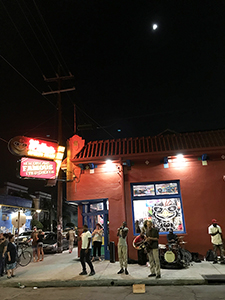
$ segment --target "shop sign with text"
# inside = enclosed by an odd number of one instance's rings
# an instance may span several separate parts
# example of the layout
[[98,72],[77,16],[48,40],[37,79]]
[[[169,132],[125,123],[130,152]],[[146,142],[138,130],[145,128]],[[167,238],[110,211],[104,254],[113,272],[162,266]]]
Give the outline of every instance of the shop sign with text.
[[20,170],[20,177],[24,178],[28,178],[47,179],[55,179],[57,170],[56,166],[56,162],[52,161],[37,159],[35,159],[23,157],[22,159],[21,157]]

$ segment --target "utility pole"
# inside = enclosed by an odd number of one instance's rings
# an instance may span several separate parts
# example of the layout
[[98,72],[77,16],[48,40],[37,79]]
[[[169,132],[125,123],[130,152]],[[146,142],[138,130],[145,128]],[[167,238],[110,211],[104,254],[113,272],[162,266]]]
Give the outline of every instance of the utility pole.
[[[57,82],[58,84],[58,90],[49,92],[43,92],[42,95],[57,94],[58,94],[58,141],[59,145],[63,145],[62,132],[62,114],[61,93],[63,92],[67,92],[75,90],[75,87],[67,89],[62,89],[62,81],[66,80],[70,80],[74,77],[70,72],[70,76],[60,76],[60,66],[58,69],[58,73],[55,78],[49,78],[47,79],[44,75],[44,80],[47,82]],[[62,172],[61,168],[59,171],[58,178],[57,202],[57,238],[58,252],[62,252],[63,251],[62,242],[62,231],[63,227],[62,214],[63,192]]]

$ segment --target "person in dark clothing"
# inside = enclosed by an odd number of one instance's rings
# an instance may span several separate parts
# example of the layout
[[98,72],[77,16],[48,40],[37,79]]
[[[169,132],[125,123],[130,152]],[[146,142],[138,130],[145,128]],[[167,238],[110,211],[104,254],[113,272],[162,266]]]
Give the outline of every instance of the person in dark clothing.
[[0,234],[0,276],[3,276],[4,275],[5,263],[5,257],[7,249],[8,242],[6,238],[5,237],[1,231]]
[[[44,259],[43,243],[44,236],[44,232],[40,229],[39,231],[38,229],[38,234],[37,238],[38,236],[37,245],[37,254],[38,258],[37,261],[43,261]],[[42,255],[42,259],[40,259],[40,255]]]
[[9,238],[9,242],[7,248],[7,262],[6,266],[7,272],[7,278],[10,279],[11,277],[15,277],[14,271],[15,271],[16,266],[16,262],[17,252],[16,247],[14,243],[14,235],[10,235]]
[[177,243],[178,239],[177,235],[173,233],[173,229],[171,228],[170,227],[169,232],[167,235],[167,239],[168,243],[171,243],[169,244],[173,243]]
[[148,262],[147,256],[147,252],[146,252],[144,244],[145,240],[145,236],[143,232],[141,232],[140,235],[135,238],[133,242],[134,247],[137,249],[138,253],[138,264],[141,265],[146,265],[147,260]]

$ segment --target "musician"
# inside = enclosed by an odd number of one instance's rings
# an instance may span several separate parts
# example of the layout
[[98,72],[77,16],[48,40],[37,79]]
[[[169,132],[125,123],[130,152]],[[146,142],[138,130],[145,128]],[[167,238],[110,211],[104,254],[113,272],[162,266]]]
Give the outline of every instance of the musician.
[[178,238],[176,234],[173,233],[173,229],[171,228],[170,227],[169,232],[167,235],[167,240],[169,244],[176,243],[178,242]]
[[126,221],[125,223],[124,221],[120,228],[119,227],[117,231],[118,241],[118,254],[120,265],[120,272],[119,270],[117,274],[121,274],[124,273],[124,267],[125,269],[125,274],[127,275],[129,274],[127,268],[127,244],[126,240],[129,229],[127,227]]
[[214,256],[214,260],[213,264],[216,264],[217,262],[217,249],[219,250],[222,263],[224,263],[224,254],[223,241],[222,230],[218,223],[216,219],[212,219],[212,224],[209,226],[208,231],[208,232],[211,236],[211,241],[213,245]]
[[151,274],[147,276],[150,277],[156,277],[156,279],[157,279],[161,278],[160,265],[158,248],[158,244],[159,234],[157,229],[153,227],[153,225],[152,221],[148,220],[147,222],[146,235],[146,240],[148,243],[147,247],[147,251],[149,259],[150,269]]
[[147,260],[147,256],[145,247],[144,243],[146,238],[144,233],[142,231],[139,236],[137,236],[134,240],[134,246],[137,247],[138,255],[138,264],[141,265],[146,265]]

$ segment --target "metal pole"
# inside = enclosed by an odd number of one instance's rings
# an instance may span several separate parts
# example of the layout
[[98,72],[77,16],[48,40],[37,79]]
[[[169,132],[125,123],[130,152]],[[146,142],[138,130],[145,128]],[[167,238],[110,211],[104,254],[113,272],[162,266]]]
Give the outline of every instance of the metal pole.
[[[63,251],[62,244],[62,218],[62,202],[63,194],[62,185],[62,181],[59,179],[62,179],[62,172],[60,168],[58,176],[58,183],[57,202],[57,238],[58,252],[62,253],[61,252]],[[59,145],[62,145],[62,114],[61,97],[61,93],[58,93],[58,141]],[[61,88],[60,68],[59,66],[59,68],[59,76],[57,82],[58,80],[58,89],[60,92]]]
[[19,209],[18,214],[17,223],[18,231],[17,244],[17,248],[19,244],[19,235],[20,221],[20,211]]

